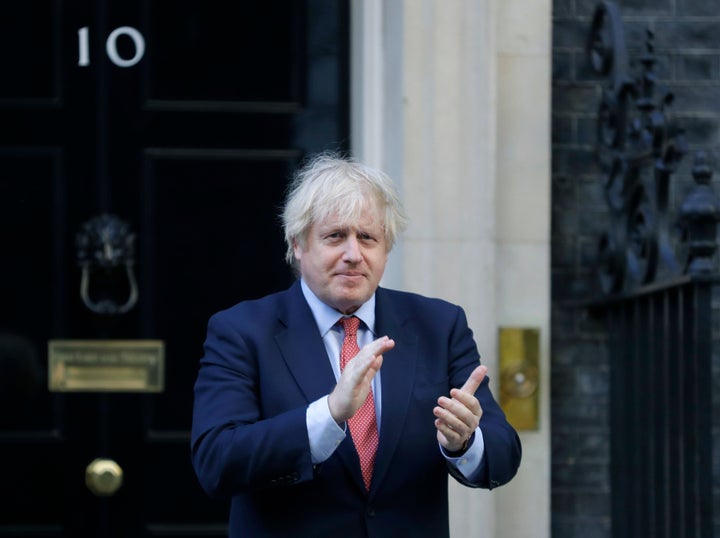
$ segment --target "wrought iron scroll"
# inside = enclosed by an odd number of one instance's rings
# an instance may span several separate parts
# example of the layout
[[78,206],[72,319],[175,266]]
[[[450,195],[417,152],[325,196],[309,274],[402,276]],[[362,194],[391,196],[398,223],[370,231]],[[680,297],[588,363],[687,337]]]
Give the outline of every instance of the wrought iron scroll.
[[597,255],[600,286],[604,294],[622,293],[674,276],[714,271],[714,257],[717,249],[716,232],[717,222],[720,218],[720,204],[710,185],[711,170],[704,153],[696,154],[693,169],[695,185],[674,217],[670,207],[671,179],[688,149],[683,130],[673,116],[672,108],[674,97],[659,81],[655,68],[657,60],[653,44],[653,33],[648,30],[644,53],[638,57],[638,74],[631,73],[622,20],[615,2],[606,1],[598,4],[593,19],[587,49],[590,62],[595,72],[607,78],[598,111],[597,134],[597,158],[603,177],[604,192],[610,212],[610,225],[600,238]]

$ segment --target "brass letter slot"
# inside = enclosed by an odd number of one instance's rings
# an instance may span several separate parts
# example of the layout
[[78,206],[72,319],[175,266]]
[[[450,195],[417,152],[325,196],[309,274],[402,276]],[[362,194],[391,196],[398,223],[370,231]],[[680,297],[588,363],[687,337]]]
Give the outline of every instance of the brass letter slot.
[[539,378],[539,329],[529,328],[512,328],[504,327],[499,329],[500,395],[500,404],[506,415],[509,422],[518,430],[533,430],[538,429],[538,414],[539,400],[538,396]]
[[48,371],[49,391],[56,392],[162,392],[164,388],[164,342],[159,340],[51,340],[48,344]]

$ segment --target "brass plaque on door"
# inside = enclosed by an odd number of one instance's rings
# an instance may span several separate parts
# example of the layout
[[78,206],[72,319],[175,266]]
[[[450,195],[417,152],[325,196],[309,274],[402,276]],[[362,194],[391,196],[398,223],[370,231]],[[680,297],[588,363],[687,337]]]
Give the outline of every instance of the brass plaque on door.
[[148,392],[155,393],[164,391],[164,342],[160,340],[50,340],[48,344],[48,374],[49,390],[53,392]]

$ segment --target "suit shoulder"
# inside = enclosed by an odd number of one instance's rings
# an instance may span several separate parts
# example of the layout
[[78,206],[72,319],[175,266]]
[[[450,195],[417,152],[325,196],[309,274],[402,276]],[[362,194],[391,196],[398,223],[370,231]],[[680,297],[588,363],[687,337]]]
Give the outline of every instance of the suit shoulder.
[[216,312],[212,315],[210,319],[220,320],[229,318],[234,319],[239,317],[247,319],[260,319],[266,316],[276,316],[277,314],[279,305],[285,302],[289,290],[283,290],[259,298],[243,300],[229,307]]
[[440,298],[430,297],[412,292],[382,288],[377,291],[387,296],[388,300],[397,304],[402,304],[409,305],[414,308],[423,309],[427,309],[435,311],[442,310],[463,310],[461,306]]

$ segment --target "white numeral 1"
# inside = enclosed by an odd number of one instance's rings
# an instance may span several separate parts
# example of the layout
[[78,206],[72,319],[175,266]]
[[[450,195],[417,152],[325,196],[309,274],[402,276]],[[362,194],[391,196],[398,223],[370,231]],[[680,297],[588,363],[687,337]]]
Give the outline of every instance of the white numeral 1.
[[83,27],[78,30],[78,66],[88,66],[90,62],[89,59],[88,29],[88,27]]

